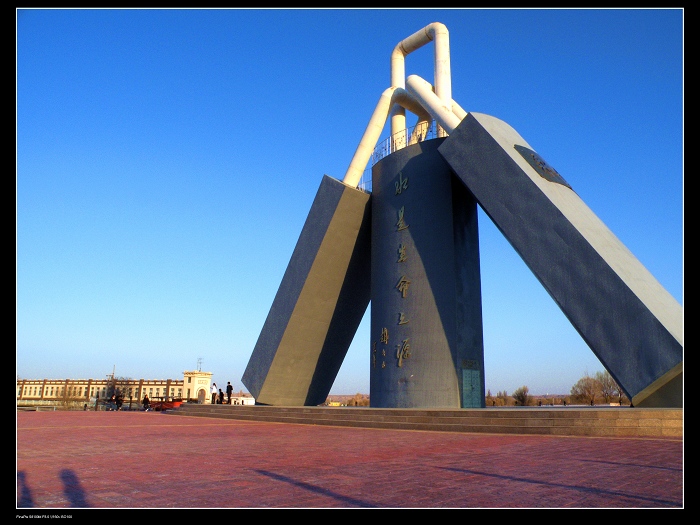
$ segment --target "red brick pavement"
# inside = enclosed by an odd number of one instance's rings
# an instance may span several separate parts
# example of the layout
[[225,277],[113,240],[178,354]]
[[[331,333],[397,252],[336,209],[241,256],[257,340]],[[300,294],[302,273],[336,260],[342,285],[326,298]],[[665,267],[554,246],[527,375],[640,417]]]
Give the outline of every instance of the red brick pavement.
[[81,509],[106,508],[117,509],[338,508],[684,508],[684,455],[682,439],[598,438],[482,434],[389,430],[255,422],[175,416],[157,412],[55,412],[17,412],[17,515],[73,515]]

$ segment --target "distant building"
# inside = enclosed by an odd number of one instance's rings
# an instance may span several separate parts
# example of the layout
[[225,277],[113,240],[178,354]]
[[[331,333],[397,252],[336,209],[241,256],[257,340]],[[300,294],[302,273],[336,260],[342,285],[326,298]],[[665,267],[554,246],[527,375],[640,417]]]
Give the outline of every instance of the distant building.
[[231,405],[255,405],[255,399],[249,394],[244,394],[242,395],[232,395],[231,400]]
[[[178,400],[207,404],[211,402],[210,390],[212,373],[199,371],[184,371],[182,379],[141,379],[119,378],[93,379],[18,379],[16,394],[17,405],[61,405],[92,406],[112,395],[115,388],[122,392],[125,407],[131,403],[138,406],[146,394],[152,401],[163,400],[167,401]],[[255,404],[253,396],[242,394],[232,396],[231,403],[240,405]]]

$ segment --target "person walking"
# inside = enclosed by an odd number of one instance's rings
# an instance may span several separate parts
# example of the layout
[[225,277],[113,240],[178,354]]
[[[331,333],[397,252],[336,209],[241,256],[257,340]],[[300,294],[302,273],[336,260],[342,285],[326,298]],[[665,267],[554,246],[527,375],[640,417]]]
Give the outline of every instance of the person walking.
[[226,388],[227,400],[227,404],[231,405],[231,398],[233,390],[233,388],[230,381],[227,384]]
[[145,411],[149,411],[150,407],[150,401],[147,394],[144,394],[144,397],[142,402],[144,410]]
[[211,387],[211,404],[216,404],[217,390],[218,390],[217,387],[216,383],[213,383]]

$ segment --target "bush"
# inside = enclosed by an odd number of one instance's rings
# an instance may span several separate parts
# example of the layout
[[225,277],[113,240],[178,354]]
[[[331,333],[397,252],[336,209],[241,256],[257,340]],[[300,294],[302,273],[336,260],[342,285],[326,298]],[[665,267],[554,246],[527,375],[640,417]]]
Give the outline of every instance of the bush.
[[528,406],[530,403],[529,388],[526,386],[522,386],[514,391],[512,395],[516,402],[516,405],[524,406]]

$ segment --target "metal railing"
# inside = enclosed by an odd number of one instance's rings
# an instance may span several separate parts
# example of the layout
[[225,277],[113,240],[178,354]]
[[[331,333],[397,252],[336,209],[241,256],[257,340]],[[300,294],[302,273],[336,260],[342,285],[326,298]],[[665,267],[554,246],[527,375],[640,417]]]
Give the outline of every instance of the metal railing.
[[410,128],[407,128],[394,134],[379,142],[372,153],[368,167],[365,169],[357,188],[371,194],[372,188],[372,167],[385,157],[399,150],[411,145],[428,140],[438,138],[437,122],[433,121],[420,123]]

